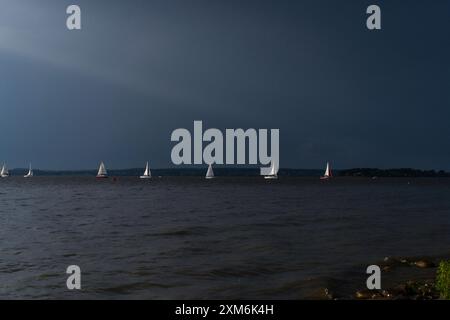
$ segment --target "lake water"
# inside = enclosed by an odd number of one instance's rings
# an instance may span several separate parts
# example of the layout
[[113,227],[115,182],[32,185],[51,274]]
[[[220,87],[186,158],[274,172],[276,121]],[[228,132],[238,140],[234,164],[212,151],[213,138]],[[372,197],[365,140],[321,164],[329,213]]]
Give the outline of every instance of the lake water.
[[[390,179],[338,178],[331,181],[321,181],[315,178],[281,178],[276,181],[266,181],[260,177],[223,178],[207,181],[200,177],[165,177],[144,181],[134,178],[122,177],[100,181],[90,177],[36,177],[32,179],[12,177],[0,181],[0,299],[28,298],[169,299],[270,299],[300,299],[308,297],[319,287],[330,281],[356,280],[365,276],[365,266],[389,256],[440,255],[450,252],[450,179]],[[70,265],[79,265],[82,273],[82,291],[69,291],[66,286],[66,268]]]

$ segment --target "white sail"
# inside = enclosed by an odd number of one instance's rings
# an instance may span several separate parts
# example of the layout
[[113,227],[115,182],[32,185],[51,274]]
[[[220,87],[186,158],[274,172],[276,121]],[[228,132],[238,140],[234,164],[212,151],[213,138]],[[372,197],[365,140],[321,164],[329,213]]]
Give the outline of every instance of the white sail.
[[6,166],[6,164],[3,164],[2,169],[0,173],[1,176],[3,177],[7,177],[9,174],[9,172]]
[[273,161],[272,163],[269,175],[275,176],[276,174],[277,176],[278,170],[278,169]]
[[99,177],[106,176],[107,176],[107,171],[103,162],[101,162],[98,172],[97,176]]
[[325,169],[324,177],[331,177],[331,171],[329,163],[327,161],[326,171]]
[[34,174],[32,168],[31,169],[31,164],[30,164],[28,173],[23,177],[33,177]]
[[270,170],[268,175],[264,176],[265,179],[276,179],[278,178],[277,173],[278,175],[278,167],[275,162],[272,162],[271,165]]
[[147,161],[145,170],[144,175],[145,176],[151,176],[151,172],[149,168],[149,164]]
[[206,175],[207,180],[209,178],[214,178],[214,174],[213,169],[211,164],[209,164],[208,169]]
[[148,161],[147,160],[146,167],[144,173],[140,178],[151,178],[151,172],[150,170]]

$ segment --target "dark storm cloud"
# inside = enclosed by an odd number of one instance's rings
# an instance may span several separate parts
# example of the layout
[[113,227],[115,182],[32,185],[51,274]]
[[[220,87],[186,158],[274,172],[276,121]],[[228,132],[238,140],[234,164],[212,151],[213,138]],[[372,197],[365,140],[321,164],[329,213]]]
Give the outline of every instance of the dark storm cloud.
[[[191,128],[193,120],[203,120],[206,127],[231,128],[281,128],[281,166],[286,167],[318,168],[330,159],[337,167],[363,166],[441,168],[450,169],[449,127],[450,43],[450,3],[446,1],[311,1],[135,1],[17,1],[2,1],[0,13],[0,35],[1,157],[13,166],[24,166],[30,161],[42,168],[93,168],[101,158],[112,167],[141,166],[148,158],[155,167],[170,167],[170,131],[180,127]],[[382,7],[382,31],[370,32],[365,28],[366,7],[374,2]],[[82,7],[82,30],[71,32],[65,29],[66,7],[74,2]]]

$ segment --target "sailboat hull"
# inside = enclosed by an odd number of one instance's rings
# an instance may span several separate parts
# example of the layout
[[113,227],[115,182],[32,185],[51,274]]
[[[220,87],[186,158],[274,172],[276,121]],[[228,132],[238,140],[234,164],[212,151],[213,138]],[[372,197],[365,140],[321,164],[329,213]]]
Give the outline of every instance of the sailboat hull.
[[322,176],[321,178],[320,176],[320,180],[328,180],[332,177],[326,176]]
[[96,179],[107,179],[108,177],[109,176],[98,175],[97,174]]
[[274,179],[278,179],[278,176],[274,175],[269,175],[271,176],[264,176],[264,179],[269,179],[267,180]]
[[150,179],[151,177],[152,176],[148,176],[142,175],[144,176],[140,176],[140,179]]

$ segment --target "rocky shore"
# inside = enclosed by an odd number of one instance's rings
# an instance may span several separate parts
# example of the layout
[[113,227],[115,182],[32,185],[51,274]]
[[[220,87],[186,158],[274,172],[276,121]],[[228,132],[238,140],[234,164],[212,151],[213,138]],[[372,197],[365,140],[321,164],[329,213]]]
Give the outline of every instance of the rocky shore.
[[[369,290],[364,287],[365,282],[362,277],[356,281],[347,281],[352,284],[346,287],[343,285],[333,287],[332,285],[321,289],[313,299],[342,300],[347,300],[351,299],[360,300],[436,300],[440,299],[440,294],[435,286],[437,267],[441,258],[418,257],[414,258],[406,258],[386,257],[382,262],[374,263],[382,269],[381,281],[382,285],[380,290]],[[354,282],[360,284],[359,287],[355,287]]]
[[[355,292],[355,299],[369,299],[416,300],[432,300],[439,299],[440,295],[435,286],[435,278],[438,261],[434,261],[429,258],[402,258],[386,257],[381,265],[382,273],[389,280],[390,286],[385,289],[377,290],[359,290]],[[415,277],[405,281],[405,279],[398,279],[399,283],[395,283],[395,274],[401,271],[409,275],[416,274]],[[394,279],[389,279],[391,273]],[[412,268],[411,271],[406,269]]]

